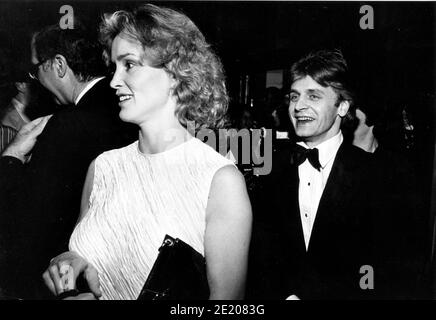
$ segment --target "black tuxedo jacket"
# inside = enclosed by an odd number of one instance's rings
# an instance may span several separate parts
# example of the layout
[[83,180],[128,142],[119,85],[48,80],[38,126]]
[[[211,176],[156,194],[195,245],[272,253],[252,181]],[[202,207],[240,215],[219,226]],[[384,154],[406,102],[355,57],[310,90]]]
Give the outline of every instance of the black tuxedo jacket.
[[25,165],[16,160],[6,157],[0,159],[0,239],[0,287],[8,294],[23,297],[35,297],[28,283],[41,280],[41,275],[47,266],[51,258],[67,249],[68,240],[78,218],[82,188],[89,164],[95,158],[104,151],[125,146],[138,138],[138,131],[136,127],[122,122],[118,117],[119,109],[117,97],[109,86],[109,79],[103,79],[98,82],[84,95],[76,106],[71,106],[57,113],[50,119],[32,151],[31,161]]
[[254,216],[252,244],[250,254],[249,274],[247,292],[248,298],[284,299],[293,294],[297,295],[300,299],[354,299],[370,297],[373,292],[369,289],[361,289],[361,279],[366,273],[359,273],[362,266],[369,265],[377,270],[373,254],[373,220],[374,208],[371,208],[371,181],[372,163],[368,154],[357,148],[343,143],[338,151],[320,202],[311,235],[309,246],[306,252],[298,201],[298,168],[290,164],[290,154],[289,150],[274,154],[272,173],[266,178],[264,191],[253,200]]

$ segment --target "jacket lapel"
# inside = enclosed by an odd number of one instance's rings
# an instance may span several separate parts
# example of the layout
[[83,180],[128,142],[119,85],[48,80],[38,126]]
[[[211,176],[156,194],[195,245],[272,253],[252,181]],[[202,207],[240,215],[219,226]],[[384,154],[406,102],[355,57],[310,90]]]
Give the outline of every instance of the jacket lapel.
[[347,148],[343,143],[339,149],[334,161],[334,162],[320,201],[315,221],[312,230],[309,246],[309,250],[316,246],[318,242],[321,244],[329,238],[329,234],[336,231],[328,227],[331,222],[347,218],[343,215],[347,213],[343,209],[351,199],[353,195],[349,191],[353,183],[352,180],[353,176],[349,168],[347,158],[348,157]]
[[291,164],[289,160],[285,165],[285,169],[281,178],[282,183],[276,187],[281,191],[276,194],[281,194],[280,199],[276,199],[275,201],[286,202],[280,208],[281,223],[280,228],[282,228],[282,234],[287,236],[283,241],[288,244],[289,252],[293,255],[292,259],[294,259],[297,251],[302,253],[306,251],[300,213],[298,192],[299,184],[298,167]]
[[297,249],[306,252],[303,230],[301,221],[299,201],[299,184],[298,167],[292,165],[291,170],[292,171],[291,176],[293,182],[292,184],[291,191],[292,203],[294,206],[291,212],[287,213],[290,220],[288,225],[292,225],[292,232],[296,238],[296,242],[298,245]]

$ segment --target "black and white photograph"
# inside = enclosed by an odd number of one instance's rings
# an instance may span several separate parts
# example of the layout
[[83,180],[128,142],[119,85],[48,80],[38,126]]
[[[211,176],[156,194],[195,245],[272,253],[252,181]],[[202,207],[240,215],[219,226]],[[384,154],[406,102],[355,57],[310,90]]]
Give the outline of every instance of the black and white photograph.
[[[270,301],[307,300],[436,300],[436,198],[435,102],[436,85],[436,2],[294,1],[72,1],[0,0],[0,300],[116,300],[167,301],[166,316],[193,316],[264,315]],[[212,299],[218,304],[200,303]]]

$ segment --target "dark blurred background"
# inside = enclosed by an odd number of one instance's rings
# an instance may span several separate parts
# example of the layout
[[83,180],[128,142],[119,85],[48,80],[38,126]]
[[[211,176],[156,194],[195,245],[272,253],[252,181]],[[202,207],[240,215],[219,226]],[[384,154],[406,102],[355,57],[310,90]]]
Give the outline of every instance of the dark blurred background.
[[[274,127],[281,131],[287,131],[292,135],[286,110],[286,95],[289,89],[289,67],[300,57],[312,50],[324,48],[341,48],[355,77],[359,103],[366,106],[377,118],[379,140],[385,145],[406,155],[413,164],[418,174],[431,237],[436,203],[432,203],[432,190],[436,191],[436,186],[433,182],[435,102],[435,24],[436,4],[429,2],[271,2],[211,2],[160,1],[156,3],[182,10],[198,25],[223,61],[227,76],[228,88],[231,96],[230,113],[233,127]],[[8,99],[10,84],[25,77],[30,57],[29,45],[32,32],[46,25],[57,23],[63,15],[58,12],[63,4],[72,5],[76,19],[89,26],[91,32],[96,32],[103,13],[133,7],[144,2],[116,1],[30,1],[0,1],[0,102]],[[374,30],[362,30],[359,25],[362,15],[359,11],[361,6],[370,4],[374,10]],[[275,106],[279,104],[279,123],[270,115]],[[40,99],[49,105],[51,100],[40,91]]]
[[[399,149],[405,148],[405,141],[396,135],[402,135],[403,111],[415,128],[413,146],[431,155],[433,146],[432,122],[435,85],[434,81],[435,3],[381,2],[236,2],[230,1],[220,2],[210,1],[206,2],[160,1],[158,3],[182,10],[198,25],[223,61],[227,75],[228,86],[231,97],[230,113],[239,120],[243,110],[248,109],[254,114],[255,122],[268,125],[269,104],[280,102],[289,89],[288,71],[292,63],[309,51],[322,48],[341,48],[356,79],[360,102],[371,107],[380,119],[387,119],[382,137],[391,145]],[[0,85],[23,78],[26,73],[30,56],[29,43],[32,32],[48,24],[58,23],[63,14],[58,13],[63,4],[72,5],[76,19],[89,26],[90,32],[96,32],[103,13],[125,8],[130,8],[144,2],[116,1],[22,1],[0,1]],[[359,25],[362,15],[359,11],[361,6],[369,4],[374,8],[374,30],[362,30]],[[432,156],[421,159],[423,165],[432,164]],[[267,87],[276,87],[279,91],[271,89]]]

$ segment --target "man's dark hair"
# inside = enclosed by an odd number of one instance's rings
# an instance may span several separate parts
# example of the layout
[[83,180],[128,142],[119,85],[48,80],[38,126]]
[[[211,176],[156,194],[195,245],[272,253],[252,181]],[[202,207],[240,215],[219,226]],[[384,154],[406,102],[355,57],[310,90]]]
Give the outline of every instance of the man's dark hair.
[[347,115],[344,118],[344,122],[351,122],[355,119],[354,96],[347,64],[340,50],[336,49],[337,50],[322,50],[310,53],[292,65],[291,70],[291,83],[303,78],[309,76],[320,85],[324,87],[331,87],[337,93],[338,97],[337,106],[343,101],[348,101],[350,105]]
[[95,77],[104,75],[106,71],[106,67],[103,60],[102,51],[102,47],[96,36],[92,37],[92,33],[80,26],[75,27],[75,29],[62,29],[57,25],[51,25],[43,29],[34,35],[33,39],[33,43],[36,53],[37,58],[39,62],[52,59],[58,54],[64,56],[69,66],[80,81],[88,81]]

